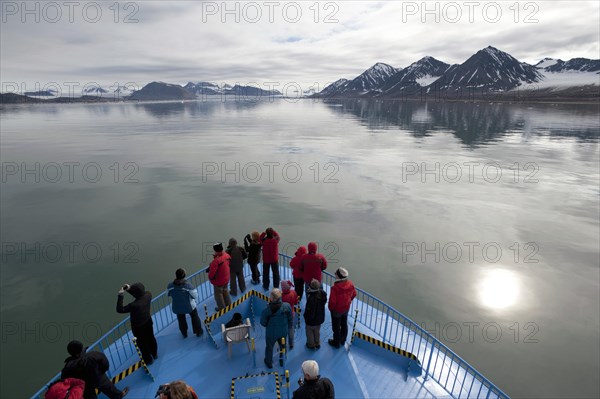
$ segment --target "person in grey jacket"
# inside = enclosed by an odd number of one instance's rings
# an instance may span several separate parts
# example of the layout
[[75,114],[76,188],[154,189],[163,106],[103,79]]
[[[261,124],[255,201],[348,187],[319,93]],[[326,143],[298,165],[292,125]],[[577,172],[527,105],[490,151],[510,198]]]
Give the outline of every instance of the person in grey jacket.
[[168,294],[172,299],[172,312],[177,315],[179,328],[184,338],[188,337],[188,325],[186,319],[186,314],[190,315],[192,323],[192,329],[194,334],[199,337],[203,334],[202,325],[196,308],[198,295],[196,288],[185,279],[186,273],[185,269],[179,268],[175,274],[176,277],[174,281],[168,284],[167,288]]

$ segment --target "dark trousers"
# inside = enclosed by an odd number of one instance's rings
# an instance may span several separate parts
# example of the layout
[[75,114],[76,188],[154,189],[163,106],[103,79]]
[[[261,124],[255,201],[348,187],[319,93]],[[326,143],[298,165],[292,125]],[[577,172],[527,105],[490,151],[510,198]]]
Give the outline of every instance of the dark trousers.
[[137,343],[143,358],[144,362],[148,363],[153,361],[152,358],[157,358],[157,342],[154,336],[153,329],[153,323],[151,319],[149,321],[140,326],[132,326],[132,331],[133,335],[137,338]]
[[304,282],[302,278],[293,277],[294,288],[298,296],[298,301],[300,304],[300,301],[302,298],[304,291]]
[[98,379],[98,384],[97,388],[93,383],[86,381],[83,397],[86,399],[97,399],[96,388],[102,393],[111,399],[120,399],[122,395],[122,391],[118,389],[106,375],[107,374],[102,374]]
[[251,270],[252,276],[252,281],[256,282],[260,282],[260,277],[261,275],[258,268],[258,264],[253,264],[249,262],[248,263],[249,265]]
[[280,276],[279,272],[278,263],[276,262],[274,263],[263,263],[263,286],[264,290],[268,290],[270,285],[270,269],[273,274],[273,288],[279,288],[280,280]]
[[331,312],[331,316],[333,333],[333,340],[335,345],[344,345],[345,343],[348,332],[348,326],[347,322],[348,318],[348,312],[341,314],[335,312]]
[[[243,272],[243,269],[238,271],[234,271],[232,268],[230,271],[230,287],[231,295],[236,296],[237,296],[237,289],[239,285],[240,293],[244,293],[246,289],[245,280]],[[237,284],[236,282],[237,279]]]
[[271,367],[272,367],[273,361],[273,350],[275,343],[279,342],[280,347],[282,346],[281,342],[281,338],[268,338],[267,336],[266,340],[265,355],[265,360],[264,358],[265,363]]
[[[194,308],[189,314],[191,318],[192,326],[193,333],[197,335],[202,333],[202,327],[200,319],[196,308]],[[186,314],[177,314],[179,328],[182,334],[187,338],[188,325],[186,319]]]

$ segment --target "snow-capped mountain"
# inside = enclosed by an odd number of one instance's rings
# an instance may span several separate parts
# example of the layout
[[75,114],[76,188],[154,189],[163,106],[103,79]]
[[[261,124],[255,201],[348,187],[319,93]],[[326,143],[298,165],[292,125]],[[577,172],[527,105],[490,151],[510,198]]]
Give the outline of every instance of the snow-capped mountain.
[[447,71],[450,65],[440,61],[430,56],[426,56],[420,60],[401,70],[387,80],[381,89],[382,94],[388,96],[400,96],[407,91],[412,92],[416,90],[420,90],[421,87],[428,86],[435,81]]
[[544,76],[533,66],[519,61],[509,54],[490,46],[479,51],[461,64],[452,66],[436,81],[428,87],[428,91],[455,91],[463,89],[471,89],[495,91],[506,91],[511,90],[525,83],[533,83],[541,81]]
[[542,80],[535,85],[536,88],[541,89],[551,88],[553,90],[564,89],[570,87],[577,87],[593,85],[600,86],[600,60],[594,60],[583,58],[575,58],[565,62],[559,59],[545,58],[535,65],[543,76]]
[[94,94],[101,95],[109,92],[109,91],[99,86],[91,86],[93,87],[88,87],[83,89],[82,94],[85,95],[90,95]]
[[591,72],[600,72],[600,60],[593,60],[585,58],[574,58],[566,62],[560,60],[556,60],[557,62],[544,68],[548,72],[564,72],[568,71]]
[[321,93],[328,89],[327,96],[350,96],[363,95],[370,92],[379,90],[391,76],[395,75],[399,70],[385,63],[378,62],[374,65],[352,80],[348,81],[341,79],[337,81],[333,84],[325,88]]
[[197,83],[189,82],[183,87],[187,90],[197,95],[217,95],[222,93],[226,86],[231,86],[226,85],[222,88],[216,84],[208,82],[199,82]]
[[327,97],[335,95],[338,90],[349,82],[349,80],[347,79],[342,78],[332,83],[319,92],[318,94],[323,97]]

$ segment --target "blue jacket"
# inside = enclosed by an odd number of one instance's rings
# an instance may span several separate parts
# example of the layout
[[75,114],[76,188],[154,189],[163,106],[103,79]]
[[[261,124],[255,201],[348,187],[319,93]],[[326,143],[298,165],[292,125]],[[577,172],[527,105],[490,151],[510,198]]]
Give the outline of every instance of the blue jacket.
[[269,303],[266,309],[263,310],[260,322],[262,326],[266,327],[266,339],[277,339],[288,336],[288,330],[292,328],[292,311],[290,306],[288,303],[284,303],[280,300]]
[[167,288],[168,292],[168,296],[172,296],[172,311],[176,314],[187,314],[196,308],[196,301],[198,297],[196,289],[185,279],[179,280],[175,279],[173,282],[169,283]]

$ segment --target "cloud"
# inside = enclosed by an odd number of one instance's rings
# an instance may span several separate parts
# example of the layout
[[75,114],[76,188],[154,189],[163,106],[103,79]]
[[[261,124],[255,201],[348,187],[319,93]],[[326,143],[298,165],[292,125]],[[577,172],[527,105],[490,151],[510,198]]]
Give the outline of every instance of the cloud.
[[[30,15],[24,24],[20,15],[7,15],[3,10],[0,39],[2,82],[25,82],[29,86],[36,82],[64,81],[97,82],[108,84],[131,82],[142,84],[155,80],[177,83],[205,80],[221,82],[298,82],[304,86],[354,77],[378,61],[404,68],[427,54],[448,63],[460,63],[480,49],[490,45],[509,52],[520,60],[534,63],[546,56],[565,59],[576,57],[599,58],[599,6],[598,2],[538,2],[538,9],[526,9],[521,2],[518,16],[509,7],[514,3],[502,2],[502,17],[497,23],[490,22],[491,11],[484,16],[485,1],[474,11],[472,24],[465,6],[459,21],[447,9],[447,3],[427,3],[429,14],[420,8],[416,13],[408,12],[407,4],[421,8],[422,2],[364,1],[320,2],[316,8],[311,2],[298,2],[300,13],[292,3],[281,2],[272,10],[259,1],[260,19],[255,21],[247,2],[227,2],[227,11],[221,8],[221,2],[195,2],[187,1],[119,3],[119,13],[109,7],[114,3],[102,3],[102,18],[92,24],[88,16],[75,12],[73,24],[65,16],[56,23],[45,22],[43,14],[37,24]],[[527,16],[539,22],[524,23]],[[2,10],[7,3],[21,3],[1,1]]]

